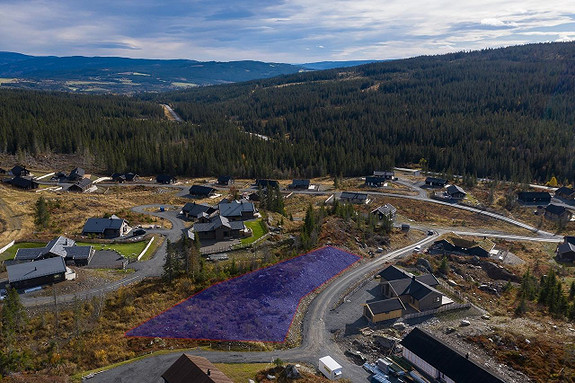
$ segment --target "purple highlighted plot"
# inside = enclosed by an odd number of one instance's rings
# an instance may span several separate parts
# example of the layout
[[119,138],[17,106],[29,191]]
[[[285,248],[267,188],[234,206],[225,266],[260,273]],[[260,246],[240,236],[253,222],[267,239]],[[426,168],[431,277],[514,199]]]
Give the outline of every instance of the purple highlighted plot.
[[202,291],[126,333],[128,337],[155,337],[197,339],[209,340],[283,342],[287,334],[297,308],[301,299],[359,260],[359,256],[331,247],[325,247],[275,265],[222,282]]

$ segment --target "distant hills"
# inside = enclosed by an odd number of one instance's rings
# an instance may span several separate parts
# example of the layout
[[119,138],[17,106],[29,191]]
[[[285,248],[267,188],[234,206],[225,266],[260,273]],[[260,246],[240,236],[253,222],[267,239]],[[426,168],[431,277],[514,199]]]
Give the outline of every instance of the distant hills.
[[163,60],[135,59],[116,57],[89,57],[75,56],[71,57],[33,56],[10,52],[0,52],[0,86],[4,87],[90,93],[111,93],[126,94],[146,92],[161,92],[199,86],[233,83],[292,74],[305,71],[329,69],[339,67],[348,67],[368,63],[374,61],[347,61],[343,62],[331,61],[296,65],[280,63],[269,63],[258,61],[204,62],[193,60]]
[[[206,177],[223,174],[249,178],[309,178],[321,176],[363,176],[377,170],[414,165],[449,176],[462,174],[465,187],[473,184],[477,177],[526,183],[547,181],[554,177],[563,185],[575,183],[575,153],[575,42],[537,44],[374,63],[342,69],[310,71],[297,69],[298,73],[217,86],[194,87],[178,91],[125,96],[23,91],[16,92],[0,87],[0,152],[20,156],[42,156],[47,153],[82,155],[84,168],[96,167],[110,173],[130,171],[150,175],[162,173]],[[104,73],[100,60],[110,60],[117,65],[110,73],[137,72],[142,79],[153,78],[166,69],[163,60],[152,76],[149,61],[145,70],[140,68],[120,69],[116,59],[65,58],[54,67],[69,76],[72,71]],[[182,60],[180,66],[204,68],[213,65],[241,72],[248,63],[198,63]],[[165,117],[160,103],[169,104],[185,122],[170,122]],[[11,53],[6,59],[13,68],[30,68],[31,64]],[[271,74],[273,64],[258,63]],[[51,72],[49,65],[35,69],[41,73]],[[88,70],[90,60],[98,63]],[[81,71],[76,59],[83,63]]]

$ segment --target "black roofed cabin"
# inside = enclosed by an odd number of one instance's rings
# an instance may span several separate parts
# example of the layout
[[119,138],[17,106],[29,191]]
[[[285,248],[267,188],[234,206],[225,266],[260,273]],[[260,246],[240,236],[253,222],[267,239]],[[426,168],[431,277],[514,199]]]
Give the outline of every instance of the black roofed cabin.
[[382,187],[388,180],[387,178],[380,176],[367,176],[365,182],[365,186],[376,187]]
[[10,173],[14,176],[18,177],[19,176],[26,176],[30,175],[30,171],[29,171],[24,167],[20,165],[16,165],[11,169]]
[[8,274],[8,280],[11,287],[17,289],[25,289],[63,281],[65,280],[65,276],[67,271],[64,258],[58,257],[49,258],[36,261],[10,265],[6,267]]
[[446,382],[469,383],[505,383],[505,381],[484,368],[470,359],[468,354],[464,356],[447,344],[425,331],[416,327],[400,342],[403,347],[402,356],[419,369],[438,381]]
[[279,183],[277,180],[261,179],[257,179],[255,183],[255,186],[263,189],[269,187],[276,188],[274,187],[279,187]]
[[394,177],[394,171],[374,171],[373,174],[374,177],[379,177],[383,178],[387,180],[392,180]]
[[203,198],[207,198],[215,195],[217,190],[211,187],[200,185],[193,185],[189,190],[189,194],[194,197]]
[[124,236],[131,230],[128,221],[113,215],[108,218],[89,218],[85,224],[82,231],[82,235],[95,235],[104,238],[115,238]]
[[89,190],[92,186],[92,181],[88,178],[84,178],[71,185],[67,190],[70,192],[74,192],[83,193]]
[[460,187],[456,185],[450,185],[447,189],[446,191],[449,196],[453,199],[457,200],[461,200],[465,198],[466,194],[464,190]]
[[69,177],[68,175],[68,180],[71,182],[75,182],[84,178],[85,174],[85,170],[83,168],[77,167],[71,171]]
[[176,183],[177,180],[176,177],[164,174],[161,174],[156,177],[156,182],[162,184],[171,184]]
[[304,190],[308,190],[310,187],[311,181],[308,179],[293,179],[292,183],[288,186],[289,189]]
[[368,204],[370,201],[367,194],[366,193],[348,192],[342,192],[340,195],[339,199],[340,201],[345,203],[364,204]]
[[550,193],[546,192],[520,192],[517,194],[518,198],[518,202],[522,204],[549,204],[551,201],[551,197]]
[[10,180],[9,181],[10,184],[15,187],[27,190],[36,189],[39,187],[39,183],[35,181],[30,177],[26,177],[18,176]]
[[564,187],[561,187],[555,191],[555,196],[559,198],[567,200],[571,200],[575,199],[575,190],[571,188],[563,186]]
[[432,187],[445,187],[446,183],[447,185],[447,180],[441,178],[431,177],[427,177],[425,181],[425,184]]
[[229,186],[234,184],[234,179],[230,176],[219,176],[217,180],[217,185],[224,186]]

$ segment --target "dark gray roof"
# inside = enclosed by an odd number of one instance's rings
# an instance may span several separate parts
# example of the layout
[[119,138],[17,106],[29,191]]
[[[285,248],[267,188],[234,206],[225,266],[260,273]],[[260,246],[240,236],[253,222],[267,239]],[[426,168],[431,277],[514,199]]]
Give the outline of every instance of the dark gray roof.
[[544,200],[548,201],[552,199],[550,193],[546,192],[519,192],[517,197],[521,200],[537,200],[539,201]]
[[570,195],[574,193],[575,191],[571,188],[569,188],[564,186],[559,188],[555,191],[555,195],[562,194],[566,195]]
[[72,260],[89,259],[92,255],[94,251],[92,247],[93,246],[72,246],[74,247],[69,247],[65,248],[66,252],[66,259]]
[[242,221],[233,221],[231,222],[226,218],[220,215],[217,215],[211,219],[209,223],[196,223],[193,227],[193,231],[198,232],[210,232],[215,230],[221,227],[226,227],[232,230],[242,230],[246,227]]
[[156,182],[161,183],[171,183],[176,181],[176,177],[164,174],[161,174],[156,177]]
[[182,211],[191,216],[196,217],[200,216],[203,212],[208,214],[214,211],[215,210],[212,206],[205,204],[198,204],[194,202],[195,203],[186,203],[182,209]]
[[89,218],[86,222],[83,228],[82,233],[95,233],[102,234],[105,230],[110,229],[115,230],[119,230],[126,221],[114,215],[109,218]]
[[58,274],[66,271],[65,261],[61,256],[52,258],[7,266],[8,278],[10,283],[36,278],[48,275]]
[[45,251],[45,247],[40,247],[38,248],[21,248],[17,250],[14,260],[19,261],[31,261],[41,257],[42,256],[46,253]]
[[404,305],[399,298],[391,298],[384,300],[373,302],[367,304],[373,314],[375,315],[392,311],[399,310],[404,310],[406,309]]
[[216,189],[215,189],[211,187],[200,185],[194,185],[189,189],[189,193],[190,195],[201,196],[208,196],[216,192]]
[[505,381],[486,370],[482,367],[458,352],[432,335],[416,327],[400,342],[404,347],[444,374],[451,379],[457,382],[474,383],[504,383]]
[[92,181],[88,178],[82,178],[69,187],[68,190],[74,191],[78,191],[79,190],[84,191],[88,189],[92,184]]
[[397,210],[395,207],[390,204],[385,204],[373,210],[371,213],[374,214],[376,213],[384,215],[395,215]]
[[30,177],[15,176],[11,181],[10,179],[10,184],[17,187],[22,188],[34,188],[38,187],[39,184]]
[[85,174],[85,170],[83,168],[77,167],[71,171],[69,177],[67,177],[71,180],[75,180],[83,178]]
[[261,179],[257,179],[255,185],[262,188],[271,187],[279,187],[279,183],[277,180]]
[[244,200],[238,201],[233,201],[228,203],[222,202],[217,206],[221,216],[228,217],[241,217],[243,212],[255,212],[255,208],[253,203]]
[[49,242],[45,248],[46,252],[63,257],[67,256],[66,255],[66,247],[70,247],[75,245],[75,241],[63,236],[59,236]]
[[[403,280],[400,282],[407,281],[410,283],[402,290],[400,291],[396,290],[398,296],[407,295],[411,296],[416,299],[419,300],[434,292],[441,294],[436,290],[419,281],[416,279],[409,280]],[[401,281],[393,281],[389,284],[395,284]]]
[[416,280],[420,281],[420,282],[424,283],[429,286],[434,286],[439,285],[439,282],[434,275],[430,274],[425,274],[417,276],[416,275]]
[[89,258],[92,252],[92,246],[75,246],[75,241],[63,236],[59,236],[48,243],[45,247],[33,248],[26,248],[18,249],[14,259],[17,261],[31,261],[49,255],[61,257],[74,260]]
[[427,183],[443,184],[443,185],[447,183],[447,180],[443,179],[444,178],[431,177],[427,177],[425,181]]
[[24,167],[19,165],[15,165],[11,170],[12,175],[17,176],[25,175],[29,174],[29,171]]
[[234,179],[230,176],[219,176],[217,182],[219,184],[227,184]]
[[367,200],[368,195],[366,193],[348,192],[342,192],[340,196],[340,199],[348,200],[353,201],[363,201]]
[[447,187],[447,192],[450,196],[451,195],[458,193],[461,193],[466,194],[464,190],[460,187],[457,185],[449,185],[451,186]]
[[575,253],[575,244],[574,244],[567,242],[559,245],[557,249],[557,253],[562,254],[571,252]]
[[383,176],[367,176],[366,179],[365,183],[368,184],[378,184],[387,182],[387,179]]
[[309,188],[310,184],[310,180],[308,179],[293,179],[292,184],[289,186],[294,187],[302,187]]
[[378,275],[383,279],[387,281],[409,278],[409,277],[406,272],[400,269],[393,265],[390,265],[379,273]]
[[565,213],[566,212],[566,208],[562,206],[551,204],[544,209],[548,212],[548,213],[556,215],[561,215]]

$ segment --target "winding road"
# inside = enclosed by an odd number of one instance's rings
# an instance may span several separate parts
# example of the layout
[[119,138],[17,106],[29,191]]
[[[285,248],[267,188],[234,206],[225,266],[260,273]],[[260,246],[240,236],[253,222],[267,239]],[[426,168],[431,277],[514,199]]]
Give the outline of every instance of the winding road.
[[[344,375],[353,382],[364,383],[368,381],[369,374],[360,367],[350,362],[333,339],[333,334],[325,327],[325,320],[349,289],[363,280],[391,260],[410,254],[416,246],[427,247],[440,235],[451,230],[434,228],[434,234],[429,236],[418,242],[370,260],[365,259],[358,264],[327,284],[323,289],[311,302],[306,312],[302,326],[302,344],[296,348],[266,352],[211,351],[202,349],[186,351],[192,354],[203,356],[216,363],[268,363],[278,357],[285,361],[296,362],[306,362],[316,366],[320,356],[331,355],[344,367]],[[162,382],[161,375],[170,364],[178,358],[181,352],[152,356],[96,374],[87,381],[92,382],[111,382],[115,383],[142,382],[158,383]],[[390,196],[434,203],[458,208],[485,215],[529,230],[538,236],[533,237],[483,232],[456,232],[460,235],[486,236],[512,240],[524,241],[559,242],[562,238],[504,216],[475,208],[429,199],[425,190],[407,181],[402,182],[415,191],[418,195],[403,195],[381,192],[368,192],[372,195]],[[106,294],[122,286],[139,281],[147,277],[161,275],[166,253],[165,241],[152,259],[134,264],[135,272],[126,278],[97,289],[90,290],[80,294],[62,295],[58,297],[59,302],[70,302],[76,299],[83,299]],[[163,212],[158,208],[165,205],[156,204],[134,207],[134,211],[168,219],[172,224],[172,229],[152,231],[164,235],[172,241],[177,241],[181,236],[185,223],[177,217],[178,210],[169,209]],[[54,303],[52,297],[36,297],[32,298],[23,296],[22,302],[28,307],[50,304]],[[317,191],[294,191],[294,193],[327,195],[332,193]],[[187,186],[169,185],[168,186],[182,189],[178,195],[187,194]],[[157,185],[163,188],[168,185]]]

